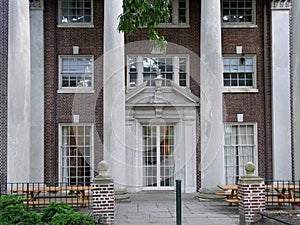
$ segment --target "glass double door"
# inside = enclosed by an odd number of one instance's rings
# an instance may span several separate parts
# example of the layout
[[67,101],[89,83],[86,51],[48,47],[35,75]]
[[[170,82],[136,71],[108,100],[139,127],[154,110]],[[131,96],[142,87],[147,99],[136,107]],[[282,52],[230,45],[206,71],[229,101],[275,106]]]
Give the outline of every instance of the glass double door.
[[154,126],[143,126],[143,181],[144,189],[174,189],[174,126],[166,126],[168,125],[160,126]]

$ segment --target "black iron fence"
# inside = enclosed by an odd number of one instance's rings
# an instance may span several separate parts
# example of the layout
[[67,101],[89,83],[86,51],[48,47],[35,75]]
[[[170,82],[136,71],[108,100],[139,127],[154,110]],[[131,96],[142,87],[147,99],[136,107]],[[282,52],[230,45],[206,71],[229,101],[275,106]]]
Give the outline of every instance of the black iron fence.
[[31,183],[0,183],[0,197],[8,194],[17,195],[24,198],[23,204],[31,208],[43,208],[53,202],[60,203],[65,203],[69,205],[74,208],[82,208],[86,207],[91,208],[92,204],[92,187],[88,185],[89,186],[79,185],[72,185],[64,183],[41,183],[33,182]]
[[276,180],[277,181],[265,181],[266,206],[278,205],[282,206],[287,205],[291,205],[295,210],[295,206],[300,205],[300,181]]

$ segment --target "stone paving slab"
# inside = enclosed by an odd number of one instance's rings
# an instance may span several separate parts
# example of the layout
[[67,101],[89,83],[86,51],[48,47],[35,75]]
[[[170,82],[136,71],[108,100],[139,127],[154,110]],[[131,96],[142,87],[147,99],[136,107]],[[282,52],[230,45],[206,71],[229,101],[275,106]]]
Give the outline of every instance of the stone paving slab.
[[[130,194],[131,202],[121,203],[116,203],[116,214],[115,225],[129,224],[136,225],[155,225],[153,224],[162,225],[176,225],[176,211],[175,192],[166,191],[168,192],[145,192]],[[229,206],[224,199],[216,198],[213,197],[205,199],[202,194],[199,200],[199,194],[196,193],[192,194],[182,194],[182,225],[230,225],[239,224],[238,210],[237,206]]]

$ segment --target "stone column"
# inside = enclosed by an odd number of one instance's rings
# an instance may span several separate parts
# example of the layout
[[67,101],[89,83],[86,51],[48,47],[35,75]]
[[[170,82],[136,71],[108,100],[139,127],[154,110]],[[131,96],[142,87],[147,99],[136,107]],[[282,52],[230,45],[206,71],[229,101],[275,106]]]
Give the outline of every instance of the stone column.
[[292,173],[291,166],[286,166],[291,164],[291,117],[290,74],[290,28],[289,24],[290,18],[290,5],[289,1],[283,2],[273,1],[271,11],[271,40],[272,44],[271,48],[272,56],[272,104],[273,142],[273,178],[276,180],[290,180],[292,177]]
[[293,42],[292,49],[292,57],[293,90],[293,129],[294,153],[294,157],[295,169],[294,167],[295,175],[295,179],[298,180],[300,179],[300,122],[300,79],[300,41],[299,43],[300,37],[300,1],[294,0],[292,3],[293,22],[292,27],[292,44]]
[[262,217],[257,212],[262,212],[266,210],[265,203],[265,187],[264,180],[259,177],[254,175],[255,168],[253,163],[249,162],[245,167],[246,171],[246,176],[241,177],[238,182],[238,188],[239,210],[240,224],[243,225],[249,224],[260,219]]
[[223,183],[223,173],[224,169],[223,164],[223,122],[222,91],[222,72],[221,35],[221,15],[220,0],[211,0],[209,1],[201,1],[201,52],[200,73],[201,101],[200,105],[201,109],[200,115],[201,131],[201,177],[202,191],[216,189],[217,184]]
[[107,162],[103,161],[101,161],[98,165],[99,175],[96,176],[94,180],[92,185],[93,195],[93,216],[97,218],[101,225],[102,224],[110,224],[108,225],[114,224],[115,210],[115,204],[114,185],[114,181],[111,177],[107,175],[108,166]]
[[122,12],[122,0],[117,0],[113,1],[109,0],[105,0],[104,5],[104,54],[103,58],[104,62],[103,79],[104,103],[104,123],[103,128],[104,134],[104,158],[109,164],[111,168],[109,172],[112,176],[117,184],[122,186],[126,184],[126,166],[125,143],[125,93],[124,42],[124,34],[119,32],[117,29],[118,21],[118,17]]
[[44,20],[43,9],[43,0],[35,1],[31,2],[30,9],[30,38],[31,60],[31,126],[30,137],[31,135],[30,147],[31,161],[35,163],[30,163],[30,181],[35,182],[42,182],[44,179],[44,29],[43,24]]
[[9,18],[8,47],[8,125],[7,166],[7,182],[28,182],[30,178],[30,164],[36,162],[30,162],[30,120],[31,98],[31,79],[30,56],[30,28],[29,5],[29,0],[9,0]]

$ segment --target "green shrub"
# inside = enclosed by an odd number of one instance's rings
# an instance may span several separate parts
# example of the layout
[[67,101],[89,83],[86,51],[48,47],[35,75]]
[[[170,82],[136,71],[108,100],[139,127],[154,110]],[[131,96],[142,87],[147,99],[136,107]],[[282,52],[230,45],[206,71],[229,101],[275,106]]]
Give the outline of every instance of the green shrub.
[[94,225],[94,219],[91,217],[85,214],[74,212],[68,212],[70,213],[55,214],[49,224],[52,225]]
[[74,211],[69,205],[62,203],[58,203],[52,202],[54,203],[50,203],[46,208],[42,210],[42,221],[48,223],[52,220],[53,216],[57,214],[66,214],[74,212]]
[[41,223],[41,218],[37,213],[33,211],[31,212],[27,212],[24,208],[23,204],[21,203],[25,200],[23,199],[18,199],[17,197],[13,196],[3,196],[5,197],[1,197],[0,202],[1,207],[0,214],[0,224],[7,225],[16,225],[14,224],[23,225],[37,225]]
[[0,211],[4,209],[5,209],[6,206],[12,205],[16,205],[21,204],[25,201],[26,201],[26,199],[18,196],[16,195],[5,195],[0,198]]

